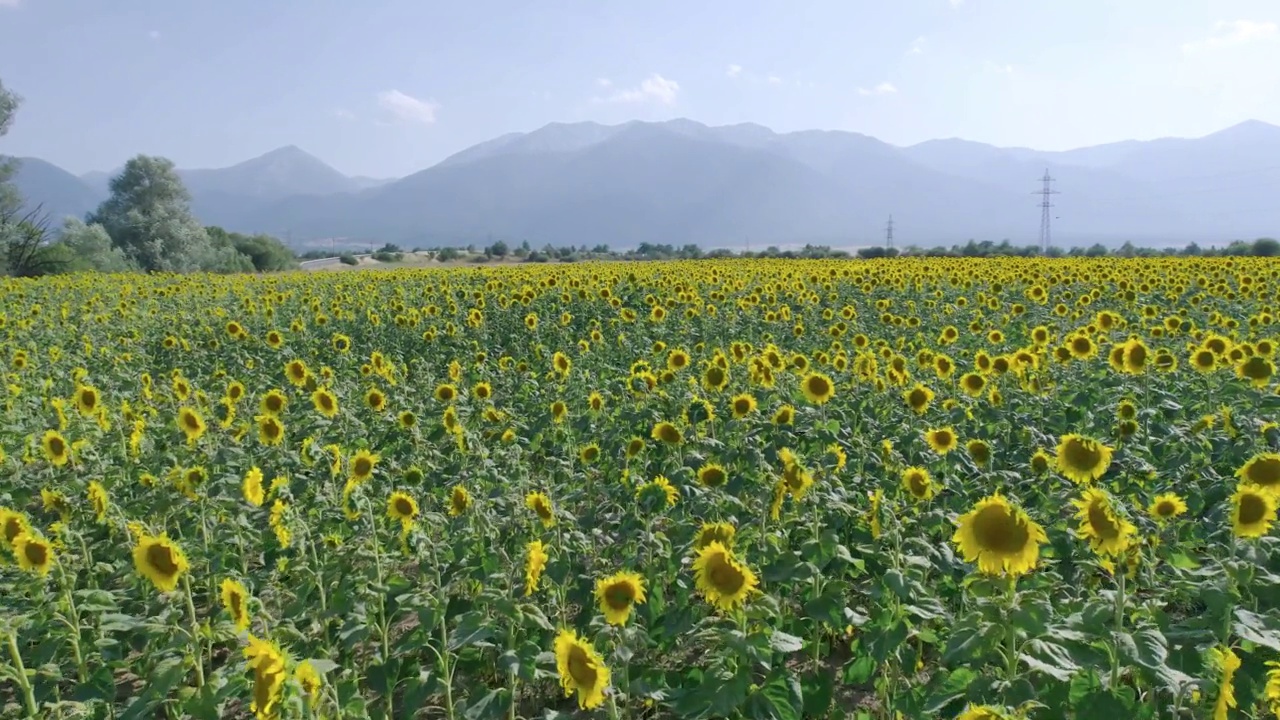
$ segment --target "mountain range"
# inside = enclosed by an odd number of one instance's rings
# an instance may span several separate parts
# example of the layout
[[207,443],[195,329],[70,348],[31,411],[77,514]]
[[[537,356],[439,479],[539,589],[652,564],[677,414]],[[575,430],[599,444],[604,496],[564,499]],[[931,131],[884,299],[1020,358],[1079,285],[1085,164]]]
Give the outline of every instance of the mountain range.
[[[602,243],[623,249],[644,242],[730,247],[815,243],[843,247],[882,243],[886,219],[893,215],[898,244],[949,245],[972,238],[1031,244],[1039,239],[1042,175],[1053,177],[1053,239],[1056,245],[1218,243],[1280,234],[1280,127],[1251,120],[1203,137],[1129,141],[1062,151],[1005,148],[958,139],[941,139],[901,148],[855,132],[814,130],[779,134],[756,123],[711,127],[689,119],[654,123],[636,121],[618,125],[554,123],[528,133],[513,133],[467,148],[418,173],[394,180],[346,176],[293,145],[226,168],[178,171],[192,194],[192,209],[204,223],[242,232],[268,232],[302,246],[336,237],[358,245],[392,242],[408,247],[528,240],[533,246]],[[22,158],[15,182],[26,198],[55,216],[85,214],[106,197],[111,173],[94,172],[78,177],[37,158]]]

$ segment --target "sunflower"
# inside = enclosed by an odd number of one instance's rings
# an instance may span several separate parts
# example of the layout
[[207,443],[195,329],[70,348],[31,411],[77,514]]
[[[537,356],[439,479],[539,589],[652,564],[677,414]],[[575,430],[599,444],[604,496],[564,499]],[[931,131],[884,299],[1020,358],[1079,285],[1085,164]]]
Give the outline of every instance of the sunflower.
[[97,389],[92,386],[86,385],[80,385],[76,387],[73,397],[75,405],[82,416],[89,417],[93,416],[100,404],[100,394]]
[[1134,338],[1123,344],[1123,371],[1129,374],[1142,374],[1151,358],[1151,351],[1140,338]]
[[632,572],[620,572],[597,581],[595,588],[595,595],[607,623],[614,625],[625,625],[635,605],[645,603],[645,591],[643,579],[640,575]]
[[1069,350],[1070,356],[1080,360],[1086,360],[1093,357],[1097,351],[1097,346],[1089,336],[1084,334],[1076,334],[1069,339],[1065,347]]
[[231,617],[233,624],[238,632],[242,632],[248,629],[251,620],[248,608],[248,601],[249,593],[243,584],[230,578],[225,578],[221,584],[220,589],[221,603]]
[[1169,492],[1155,496],[1147,512],[1158,523],[1162,524],[1186,512],[1188,508],[1184,500],[1177,493]]
[[472,504],[472,497],[463,485],[455,485],[451,490],[448,511],[449,516],[457,517],[465,514]]
[[296,387],[303,387],[306,383],[308,378],[311,374],[305,362],[299,359],[294,359],[285,364],[284,372],[287,380]]
[[754,412],[757,406],[757,402],[754,396],[749,393],[742,393],[732,398],[731,403],[731,410],[734,418],[741,419]]
[[813,372],[804,376],[801,381],[801,390],[810,403],[817,405],[827,404],[835,395],[835,385],[830,377],[822,373]]
[[601,657],[589,643],[580,638],[571,630],[561,630],[555,639],[554,648],[557,669],[566,698],[576,691],[579,709],[593,709],[603,704],[605,700],[604,692],[610,682],[610,674]]
[[265,394],[260,402],[260,410],[262,414],[267,415],[280,416],[282,413],[287,403],[287,397],[283,392],[277,389],[272,389]]
[[380,459],[380,456],[372,453],[365,449],[360,449],[348,461],[350,476],[358,482],[364,482],[370,479],[376,466]]
[[529,596],[537,591],[540,580],[549,560],[549,556],[544,549],[543,543],[539,540],[533,540],[526,546],[525,597]]
[[679,492],[665,476],[658,475],[651,481],[640,485],[637,489],[635,495],[637,502],[651,509],[674,506],[677,502],[679,497]]
[[323,683],[322,677],[309,660],[304,660],[295,667],[293,676],[303,691],[309,708],[313,707],[316,701],[320,699],[320,695]]
[[417,416],[411,411],[405,410],[400,413],[397,418],[397,421],[401,428],[407,430],[411,429],[417,425]]
[[1127,551],[1136,533],[1136,528],[1124,517],[1120,514],[1112,498],[1105,491],[1095,488],[1087,488],[1081,498],[1071,501],[1077,510],[1076,518],[1079,523],[1077,533],[1088,540],[1095,553],[1105,556],[1121,556]]
[[57,430],[49,430],[44,433],[41,443],[41,448],[44,455],[51,464],[57,467],[65,466],[70,458],[70,449],[67,440]]
[[796,411],[790,404],[779,407],[772,417],[771,422],[776,426],[792,425],[794,421]]
[[47,575],[55,560],[53,545],[47,540],[28,528],[16,536],[11,543],[16,562],[22,570],[34,573],[42,577]]
[[589,464],[594,462],[600,457],[600,449],[598,444],[593,442],[586,445],[580,448],[578,454],[580,461],[585,464]]
[[1243,482],[1259,486],[1270,491],[1274,494],[1280,495],[1280,454],[1274,453],[1261,453],[1253,456],[1234,474]]
[[100,481],[94,480],[89,483],[87,491],[87,496],[94,513],[96,521],[100,523],[104,523],[110,504],[110,499],[107,491]]
[[729,372],[723,367],[715,363],[707,365],[703,372],[702,380],[702,384],[705,389],[709,391],[720,391],[729,385]]
[[527,495],[525,499],[526,507],[533,511],[545,528],[549,528],[555,525],[554,507],[548,495],[542,492],[532,492]]
[[688,353],[681,349],[677,348],[671,350],[668,355],[666,362],[667,368],[672,371],[678,372],[687,368],[690,363],[690,357]]
[[189,563],[181,548],[164,534],[153,536],[144,534],[140,536],[133,550],[133,557],[136,571],[141,576],[150,580],[160,592],[169,592],[175,590],[181,577],[189,568]]
[[457,398],[458,394],[457,387],[448,383],[442,383],[435,388],[434,395],[435,399],[442,403],[451,403]]
[[387,397],[379,388],[371,387],[364,393],[364,400],[367,407],[375,412],[380,413],[386,409]]
[[242,487],[242,492],[246,501],[255,507],[261,507],[265,499],[263,483],[264,476],[262,471],[254,465],[246,474],[243,480]]
[[1075,433],[1062,436],[1056,450],[1056,467],[1061,474],[1077,483],[1087,483],[1098,479],[1106,472],[1111,463],[1113,449],[1098,441]]
[[966,444],[966,449],[973,462],[979,466],[985,466],[989,464],[991,459],[991,450],[989,444],[982,440],[978,439],[971,439]]
[[651,436],[654,440],[671,445],[677,445],[683,443],[683,436],[680,430],[672,423],[664,421],[654,425],[651,432]]
[[918,414],[923,414],[928,408],[935,396],[933,391],[926,386],[917,383],[914,387],[903,393],[904,400],[911,409]]
[[948,427],[927,430],[925,434],[925,439],[930,448],[940,455],[946,455],[957,447],[958,443],[958,438],[953,428],[948,426]]
[[1237,537],[1253,538],[1260,537],[1268,533],[1276,517],[1276,501],[1271,491],[1242,482],[1231,497],[1231,521],[1233,531]]
[[696,587],[709,603],[723,611],[731,611],[747,597],[758,585],[758,580],[750,568],[737,560],[732,550],[719,542],[713,541],[698,550],[693,565]]
[[334,350],[339,353],[347,353],[351,348],[351,338],[345,335],[336,333],[332,336],[331,345]]
[[960,377],[960,386],[963,391],[971,397],[979,397],[986,386],[987,382],[985,377],[979,373],[969,372]]
[[568,408],[567,404],[560,400],[556,400],[551,404],[550,409],[553,422],[558,424],[562,423],[567,419],[568,413]]
[[268,346],[273,349],[279,349],[284,343],[283,334],[276,330],[269,330],[265,337],[265,341]]
[[697,472],[697,478],[699,483],[703,486],[709,488],[716,488],[724,486],[728,480],[728,475],[726,470],[722,465],[715,463],[706,463],[699,468]]
[[71,507],[66,498],[60,491],[53,490],[46,488],[41,488],[41,495],[42,506],[44,511],[58,514],[62,521],[65,522],[69,519],[71,511]]
[[1237,706],[1234,690],[1234,674],[1241,666],[1241,661],[1230,647],[1215,647],[1209,649],[1208,653],[1211,667],[1222,672],[1213,716],[1215,720],[1225,720],[1228,716],[1228,710]]
[[315,410],[325,417],[330,418],[336,417],[339,411],[338,402],[336,396],[327,388],[322,387],[316,389],[311,396],[312,403]]
[[484,400],[489,400],[493,395],[492,386],[487,382],[480,382],[472,387],[472,393],[477,399]]
[[703,523],[694,542],[694,550],[700,550],[713,543],[719,543],[726,547],[731,547],[736,533],[736,528],[728,522],[716,522],[712,523]]
[[250,709],[258,720],[267,720],[276,717],[279,704],[282,700],[284,685],[288,675],[286,658],[282,650],[274,643],[248,635],[249,646],[243,652],[249,670],[253,671],[253,688]]
[[0,507],[0,539],[6,548],[12,548],[12,544],[17,537],[30,529],[30,524],[26,516],[21,512],[5,507]]
[[901,483],[904,489],[914,498],[918,501],[926,501],[932,498],[937,492],[930,473],[924,468],[918,467],[910,467],[902,472]]
[[1212,350],[1205,348],[1200,348],[1192,352],[1189,361],[1193,368],[1202,373],[1209,373],[1216,369],[1218,361],[1218,357]]
[[417,517],[419,510],[417,501],[410,495],[402,491],[393,491],[389,497],[387,503],[387,514],[389,518],[400,521],[404,525],[408,525]]
[[178,427],[182,431],[190,445],[194,445],[206,431],[207,427],[205,421],[196,409],[189,407],[184,407],[179,410],[177,420]]
[[260,415],[255,417],[258,429],[258,439],[261,444],[268,446],[276,446],[281,444],[284,439],[284,427],[282,422],[277,416],[269,415]]
[[1030,518],[1019,508],[1012,505],[1001,494],[997,493],[977,502],[970,511],[957,519],[958,528],[952,539],[966,562],[976,562],[980,573],[990,575],[1004,575],[1015,577],[1031,571],[1037,563],[1040,545],[1047,542],[1047,537],[1042,527]]
[[1270,712],[1280,718],[1280,661],[1267,661],[1266,665],[1269,669],[1266,676],[1267,680],[1264,690],[1265,697],[1269,706]]
[[791,456],[790,459],[784,458],[784,466],[782,481],[788,491],[795,500],[799,501],[805,496],[814,483],[812,474]]
[[1275,365],[1268,359],[1260,355],[1254,355],[1244,359],[1236,365],[1236,374],[1240,379],[1247,380],[1256,388],[1264,388],[1275,373]]

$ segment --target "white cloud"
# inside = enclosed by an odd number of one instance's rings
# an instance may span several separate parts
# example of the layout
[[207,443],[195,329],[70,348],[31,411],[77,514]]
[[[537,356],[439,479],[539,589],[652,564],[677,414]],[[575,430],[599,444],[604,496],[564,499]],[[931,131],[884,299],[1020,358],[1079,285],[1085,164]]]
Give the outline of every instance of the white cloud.
[[436,121],[435,113],[440,107],[434,101],[418,99],[394,89],[378,93],[377,98],[379,107],[391,114],[398,122],[427,125],[432,124]]
[[884,95],[893,94],[898,92],[897,88],[891,83],[886,81],[881,83],[870,89],[858,87],[858,93],[865,96],[878,95]]
[[356,115],[352,112],[344,108],[338,108],[333,110],[333,114],[337,119],[345,121],[352,121],[356,119]]
[[0,7],[18,7],[21,1],[22,0],[0,0]]
[[1003,65],[987,60],[989,61],[984,61],[984,69],[988,72],[997,74],[1010,75],[1014,74],[1014,67],[1010,64],[1003,64]]
[[680,88],[677,82],[663,77],[657,73],[653,73],[636,87],[620,90],[607,99],[612,102],[633,103],[643,103],[654,102],[665,105],[674,105]]
[[597,78],[595,82],[597,86],[604,88],[610,87],[612,85],[612,81],[607,78]]
[[767,82],[772,85],[778,85],[783,82],[782,78],[775,74],[770,73],[766,78]]
[[1237,20],[1235,21],[1218,21],[1209,36],[1204,39],[1185,43],[1181,46],[1184,53],[1192,53],[1242,45],[1258,41],[1273,40],[1280,36],[1280,27],[1275,22],[1263,21]]
[[923,36],[919,36],[909,44],[908,54],[922,54],[925,48],[926,38]]
[[726,75],[730,78],[735,78],[739,76],[743,71],[743,66],[736,64],[731,64],[727,66]]
[[[151,30],[148,34],[149,38],[153,40],[158,40],[161,36],[160,31],[156,30]],[[0,0],[1,3],[4,0]]]
[[963,4],[964,0],[949,0],[949,3],[952,8],[958,8]]

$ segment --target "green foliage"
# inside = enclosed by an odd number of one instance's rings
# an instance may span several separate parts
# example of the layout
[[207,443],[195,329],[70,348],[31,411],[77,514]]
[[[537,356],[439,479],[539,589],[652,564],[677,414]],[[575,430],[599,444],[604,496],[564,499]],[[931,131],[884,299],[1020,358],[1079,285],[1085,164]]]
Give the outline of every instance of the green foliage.
[[111,195],[87,219],[88,223],[101,225],[127,256],[143,270],[184,272],[205,269],[220,269],[230,260],[223,251],[213,246],[207,233],[190,212],[189,205],[190,196],[176,172],[172,161],[164,158],[140,155],[129,160],[122,172],[110,182]]
[[353,254],[345,253],[340,256],[340,262],[346,265],[355,266],[359,264],[358,260]]
[[137,267],[120,248],[115,245],[103,226],[99,224],[88,225],[76,218],[66,218],[58,240],[51,244],[48,249],[63,261],[61,272],[79,272],[92,271],[113,273],[135,271]]
[[[216,226],[205,228],[211,240],[216,247],[231,247],[240,255],[248,260],[248,271],[265,272],[277,272],[298,268],[297,261],[291,250],[276,238],[265,234],[247,235],[228,231]],[[328,256],[322,253],[321,257]]]

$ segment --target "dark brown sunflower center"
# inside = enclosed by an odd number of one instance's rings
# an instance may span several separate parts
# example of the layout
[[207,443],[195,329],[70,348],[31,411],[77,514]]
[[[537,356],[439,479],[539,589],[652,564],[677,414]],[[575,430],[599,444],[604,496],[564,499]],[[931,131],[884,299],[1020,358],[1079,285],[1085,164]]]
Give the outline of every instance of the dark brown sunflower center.
[[364,476],[370,474],[372,470],[372,464],[369,459],[361,457],[355,459],[353,465],[354,473],[359,476]]
[[745,576],[737,566],[723,553],[717,553],[709,558],[706,567],[707,576],[710,583],[716,590],[725,595],[731,595],[737,593],[745,583]]
[[1120,527],[1105,501],[1096,500],[1090,503],[1087,513],[1088,523],[1092,531],[1102,540],[1112,540],[1118,538],[1120,533]]
[[1166,518],[1171,517],[1176,513],[1177,507],[1174,503],[1168,500],[1160,501],[1156,506],[1156,513],[1158,516]]
[[400,497],[396,499],[394,505],[396,512],[399,516],[406,517],[414,515],[414,509],[411,501],[407,498]]
[[808,388],[813,395],[821,397],[829,393],[831,389],[830,384],[825,378],[817,377],[811,377],[808,382]]
[[37,541],[30,541],[25,544],[24,551],[25,556],[29,563],[35,566],[40,567],[44,566],[49,560],[49,548],[45,543]]
[[4,528],[4,536],[6,541],[11,543],[23,530],[23,525],[20,519],[15,516],[7,518]]
[[604,599],[607,605],[614,610],[620,611],[625,610],[631,607],[635,598],[635,594],[632,585],[628,582],[619,582],[611,585],[606,588],[604,594]]
[[178,572],[178,567],[176,559],[172,550],[165,546],[157,543],[149,546],[146,552],[146,557],[148,565],[162,575],[167,576],[172,576]]
[[1280,458],[1264,458],[1251,463],[1245,474],[1250,482],[1267,487],[1280,485]]
[[197,431],[200,427],[200,420],[192,413],[185,413],[183,416],[183,423],[186,428],[191,431]]
[[1026,524],[1005,508],[999,505],[992,505],[981,510],[973,520],[973,530],[976,541],[982,550],[1004,554],[1014,554],[1023,551],[1031,539]]
[[1251,525],[1262,521],[1266,515],[1267,511],[1267,502],[1260,496],[1253,493],[1245,493],[1240,501],[1239,516],[1240,525]]
[[575,644],[569,650],[567,663],[570,675],[576,686],[583,688],[593,688],[596,684],[598,675],[594,664],[588,656],[584,649]]
[[1269,363],[1264,358],[1257,356],[1253,356],[1242,365],[1241,370],[1242,374],[1252,380],[1266,380],[1271,376],[1272,370]]
[[912,494],[917,497],[923,497],[929,490],[928,482],[922,472],[913,472],[908,475],[908,486]]
[[1072,469],[1082,471],[1092,471],[1101,463],[1101,453],[1095,444],[1077,438],[1073,438],[1065,444],[1063,455],[1066,464]]

